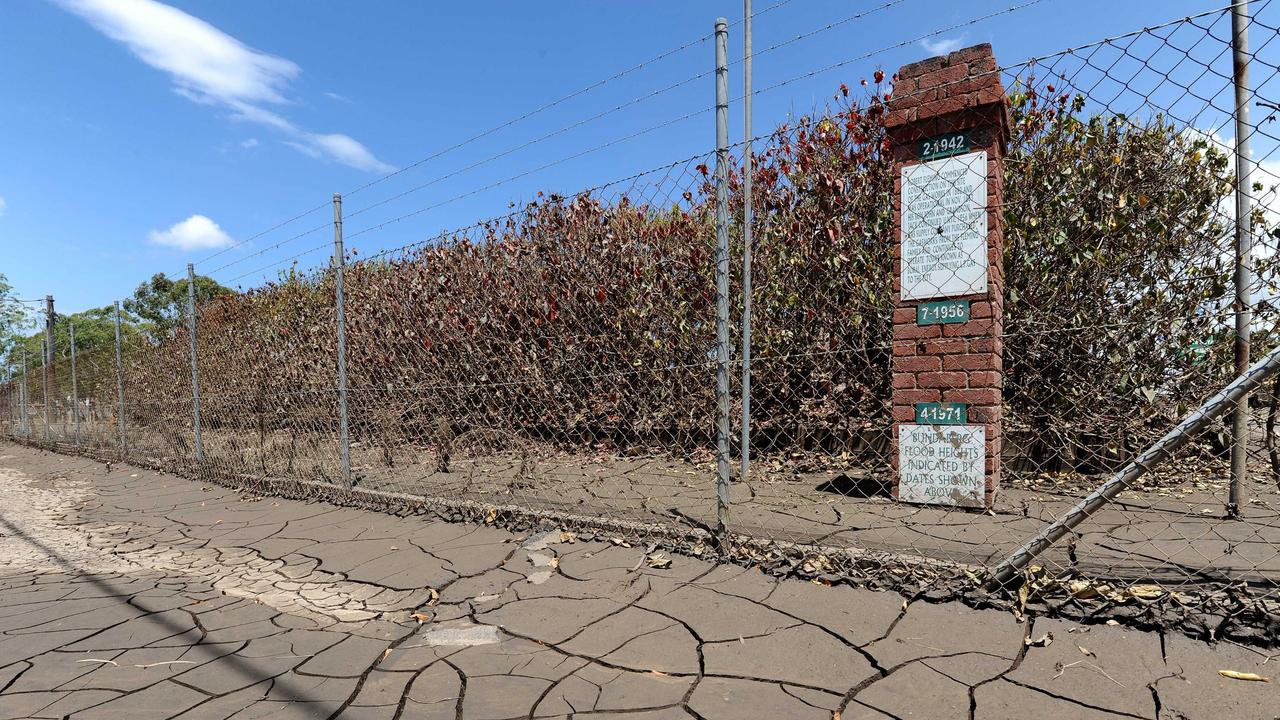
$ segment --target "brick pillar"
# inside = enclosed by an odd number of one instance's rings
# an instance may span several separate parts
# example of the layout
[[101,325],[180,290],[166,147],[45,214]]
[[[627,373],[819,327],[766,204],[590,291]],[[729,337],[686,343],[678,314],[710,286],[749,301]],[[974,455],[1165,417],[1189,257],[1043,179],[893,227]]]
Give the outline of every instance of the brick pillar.
[[[894,496],[908,501],[991,508],[1000,483],[1003,298],[1002,227],[1003,161],[1008,135],[1006,96],[990,45],[982,44],[901,67],[896,78],[887,123],[895,174],[895,297],[892,396],[895,475]],[[967,241],[944,236],[944,222],[956,219],[962,210],[950,210],[966,191],[933,205],[927,193],[945,181],[954,189],[959,181],[949,181],[961,165],[971,184],[967,200]],[[967,492],[937,490],[957,481],[947,470],[921,469],[949,466],[936,460],[948,457],[947,443],[958,448],[956,433],[969,432]],[[959,300],[944,315],[969,301],[968,321],[919,323],[919,304]],[[967,404],[965,427],[916,423],[918,403],[942,403],[942,408],[922,406],[923,413],[940,410],[954,421],[961,408],[953,403]],[[904,258],[903,185],[909,185],[909,203],[912,207],[909,257]],[[974,257],[967,268],[950,274],[949,287],[942,287],[949,256]],[[984,436],[983,474],[977,479],[978,427]],[[920,281],[917,268],[936,267],[929,282]],[[982,157],[985,151],[985,209],[981,199]],[[986,247],[982,249],[980,222],[985,211]],[[914,281],[904,289],[904,259]],[[971,246],[968,255],[953,250],[964,242]],[[930,487],[935,497],[924,499],[921,488]],[[985,280],[978,279],[982,260],[986,260]]]

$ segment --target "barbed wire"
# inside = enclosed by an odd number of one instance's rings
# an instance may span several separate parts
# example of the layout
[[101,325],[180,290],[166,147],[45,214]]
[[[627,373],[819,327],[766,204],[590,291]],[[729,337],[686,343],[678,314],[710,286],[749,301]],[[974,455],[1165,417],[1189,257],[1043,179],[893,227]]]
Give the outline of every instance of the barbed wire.
[[[608,77],[540,106],[418,160],[347,191],[343,196],[351,196],[394,178],[414,168],[487,137],[576,98],[600,88],[708,40],[715,34],[709,33],[674,48],[668,50]],[[197,266],[284,226],[330,206],[327,201],[278,223],[245,239],[211,254],[193,264]],[[795,0],[783,0],[753,13],[752,18],[759,17],[789,4]],[[742,20],[732,22],[731,26],[740,24]]]
[[[362,214],[388,204],[393,201],[400,200],[409,195],[453,178],[470,171],[511,155],[554,137],[560,136],[575,129],[604,118],[617,112],[658,96],[662,95],[679,87],[684,87],[690,83],[709,76],[714,70],[704,70],[704,72],[699,73],[667,86],[661,87],[651,92],[647,95],[640,96],[609,109],[601,111],[590,117],[582,119],[557,129],[542,136],[537,137],[531,140],[489,156],[464,167],[434,178],[429,181],[390,196],[359,209],[354,210],[349,213],[344,214],[344,219],[348,219],[355,218]],[[391,219],[377,225],[374,229],[378,229],[386,225],[401,222],[401,220],[415,216],[451,203],[487,190],[491,190],[509,182],[512,182],[543,170],[552,168],[567,161],[579,159],[586,155],[606,149],[618,143],[629,141],[656,131],[663,128],[670,127],[685,120],[690,119],[714,109],[708,106],[708,108],[692,111],[679,117],[670,119],[665,122],[656,124],[612,141],[606,142],[602,144],[566,157],[551,161],[541,166],[516,175],[497,182],[491,183],[474,191],[463,193],[450,199],[431,206],[425,209],[414,211],[411,213],[405,214],[400,217]],[[794,43],[819,34],[851,22],[854,20],[864,18],[868,15],[889,9],[904,2],[906,0],[890,0],[862,12],[856,13],[827,24],[827,26],[819,27],[786,40],[753,53],[754,58],[758,58],[773,51]],[[224,264],[219,266],[213,270],[210,270],[210,274],[215,273],[253,258],[258,258],[266,253],[288,244],[292,242],[328,227],[328,223],[323,225],[319,225],[306,231],[287,238],[283,241],[277,242],[265,249]],[[268,269],[283,264],[288,263],[301,255],[309,255],[316,251],[316,246],[301,252],[301,254],[280,260],[268,266]],[[464,141],[457,145],[441,151],[434,155],[422,160],[416,162],[415,165],[419,165],[455,149],[472,141]],[[386,179],[396,176],[399,172],[394,173],[390,173],[377,181],[367,183],[356,190],[364,190],[364,188],[373,186]],[[754,13],[753,16],[761,14],[786,3],[779,3],[766,9],[759,13]],[[256,269],[255,272],[239,275],[231,281],[233,282],[256,273]],[[553,103],[546,106],[542,109],[547,109],[561,101],[554,101]],[[487,131],[479,136],[476,136],[475,141],[491,132]],[[354,192],[349,192],[344,197],[350,195]],[[498,128],[494,128],[493,132],[497,132]],[[512,120],[513,124],[519,120]],[[329,206],[328,204],[319,207]],[[361,232],[366,231],[357,231],[357,234]],[[1042,0],[1032,0],[1037,2]],[[700,39],[705,40],[705,37]]]
[[[423,208],[418,209],[356,231],[347,235],[347,239],[397,223],[451,203],[500,186],[552,167],[645,135],[715,110],[714,105],[692,111],[571,155],[554,160],[534,168]],[[972,25],[985,20],[1038,4],[1044,0],[1030,0],[1021,4],[954,24],[950,26],[881,48],[823,69],[792,78],[752,92],[753,97],[785,86],[800,79],[892,50],[919,42],[924,39]],[[902,0],[896,0],[807,33],[752,55],[757,56],[795,41],[896,4]],[[347,215],[344,219],[354,217],[363,212],[426,187],[431,184],[445,180],[489,161],[485,160],[477,164],[440,177],[428,183],[406,191],[383,202],[377,203]],[[746,97],[742,94],[730,102],[740,102]],[[762,134],[753,140],[765,139],[770,134]],[[702,73],[694,78],[704,76],[710,73]]]

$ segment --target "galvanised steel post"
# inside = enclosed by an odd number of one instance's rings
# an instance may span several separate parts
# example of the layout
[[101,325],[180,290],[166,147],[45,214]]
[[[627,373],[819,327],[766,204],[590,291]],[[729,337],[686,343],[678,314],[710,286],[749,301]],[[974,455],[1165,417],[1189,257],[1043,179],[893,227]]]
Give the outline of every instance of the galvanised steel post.
[[28,395],[29,391],[28,384],[28,372],[27,353],[24,345],[21,352],[22,360],[22,380],[20,386],[20,429],[22,436],[29,439],[30,429],[28,409],[29,402]]
[[10,357],[6,364],[6,379],[5,384],[6,390],[5,394],[8,418],[6,425],[6,430],[9,435],[13,435],[17,418],[17,413],[18,409],[15,399],[16,384],[14,382],[14,371]]
[[344,296],[344,277],[345,255],[343,245],[341,195],[336,192],[333,197],[334,221],[334,253],[332,261],[335,274],[335,296],[338,392],[339,427],[342,468],[342,478],[346,488],[351,489],[353,485],[351,470],[348,410],[346,359]]
[[53,365],[55,356],[54,329],[55,314],[53,296],[46,294],[45,303],[45,311],[46,317],[44,346],[43,385],[45,413],[45,441],[49,442],[51,438],[51,419],[52,405],[50,399],[50,381],[49,374]]
[[72,390],[72,410],[74,430],[74,442],[78,447],[80,443],[80,420],[78,387],[77,364],[76,336],[74,323],[68,323],[70,350],[70,363]]
[[753,227],[752,182],[753,171],[752,114],[752,0],[744,0],[743,61],[744,83],[743,110],[744,114],[743,227],[743,257],[742,280],[743,305],[742,316],[741,442],[740,481],[746,482],[749,476],[750,458],[750,399],[752,346],[751,337]]
[[121,303],[116,300],[114,307],[115,362],[116,366],[118,404],[118,422],[119,444],[122,461],[127,454],[127,429],[125,413],[126,404],[122,356],[121,317]]
[[198,463],[203,462],[204,458],[201,432],[200,409],[200,389],[197,356],[196,278],[193,264],[189,262],[187,266],[188,276],[188,324],[190,351],[191,381],[192,393],[192,416],[195,456]]
[[[1236,2],[1232,9],[1232,27],[1233,67],[1235,102],[1235,159],[1236,179],[1235,202],[1236,217],[1235,240],[1235,371],[1240,375],[1249,367],[1252,314],[1250,291],[1253,280],[1251,269],[1252,255],[1252,223],[1251,171],[1249,107],[1250,93],[1248,77],[1249,54],[1248,43],[1249,8],[1247,2]],[[1229,515],[1237,516],[1244,501],[1245,487],[1248,480],[1247,466],[1249,406],[1248,396],[1239,399],[1233,415],[1233,442],[1231,452],[1231,481],[1228,508]]]
[[50,419],[51,407],[49,393],[49,366],[50,364],[49,359],[51,354],[48,349],[48,343],[45,339],[42,343],[42,350],[43,358],[42,373],[44,417],[44,439],[46,443],[50,441]]
[[729,507],[729,489],[730,475],[729,442],[730,427],[729,374],[728,278],[729,272],[728,239],[729,210],[728,203],[728,115],[727,22],[723,17],[715,20],[716,162],[716,247],[715,251],[717,358],[717,511],[716,538],[722,548],[727,543]]

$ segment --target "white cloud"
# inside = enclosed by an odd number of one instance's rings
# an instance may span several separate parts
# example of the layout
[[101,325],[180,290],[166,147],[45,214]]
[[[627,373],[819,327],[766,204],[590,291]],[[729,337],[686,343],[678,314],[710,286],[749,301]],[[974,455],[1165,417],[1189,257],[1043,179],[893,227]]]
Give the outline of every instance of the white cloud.
[[0,217],[4,214],[7,208],[7,202],[3,196],[0,196]]
[[262,106],[287,104],[285,93],[302,70],[295,62],[255,50],[202,20],[156,0],[57,0],[64,8],[84,18],[103,35],[123,44],[143,62],[170,75],[176,92],[197,103],[228,108],[235,119],[262,124],[292,136],[291,146],[309,148],[308,155],[327,158],[359,169],[384,171],[393,167],[376,159],[366,147],[348,136],[339,134],[318,134],[303,130],[282,116]]
[[967,33],[948,38],[940,38],[936,39],[926,38],[920,41],[921,46],[932,56],[947,54],[960,48],[967,38]]
[[206,216],[197,213],[163,231],[156,230],[151,232],[148,237],[150,243],[185,250],[214,249],[229,246],[235,241],[220,228],[218,224]]
[[257,138],[253,138],[251,137],[239,143],[242,148],[246,149],[250,149],[256,147],[260,144]]
[[141,61],[170,74],[179,88],[199,96],[222,101],[237,100],[245,102],[283,102],[281,91],[302,71],[291,61],[256,51],[205,22],[170,6],[151,0],[61,0],[64,6],[83,17],[102,33],[127,46]]
[[349,166],[369,171],[386,172],[394,171],[395,167],[381,161],[375,157],[361,144],[348,136],[341,134],[322,134],[302,133],[299,141],[286,143],[296,149],[314,157],[329,156]]
[[323,95],[328,98],[338,102],[349,103],[353,102],[348,98],[340,94],[332,92],[324,92]]

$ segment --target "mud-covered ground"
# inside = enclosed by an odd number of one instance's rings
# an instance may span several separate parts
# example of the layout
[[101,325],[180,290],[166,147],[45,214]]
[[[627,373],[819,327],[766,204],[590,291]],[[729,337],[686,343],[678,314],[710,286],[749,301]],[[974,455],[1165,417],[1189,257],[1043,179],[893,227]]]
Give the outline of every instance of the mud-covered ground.
[[1223,677],[1221,669],[1269,677],[1277,666],[1264,651],[1106,625],[1087,626],[903,599],[897,594],[779,579],[758,572],[550,530],[521,536],[493,527],[400,518],[355,509],[250,496],[164,474],[4,444],[0,446],[0,717],[149,718],[604,718],[674,718],[1137,717],[1141,718],[1272,717],[1280,703],[1278,684]]

